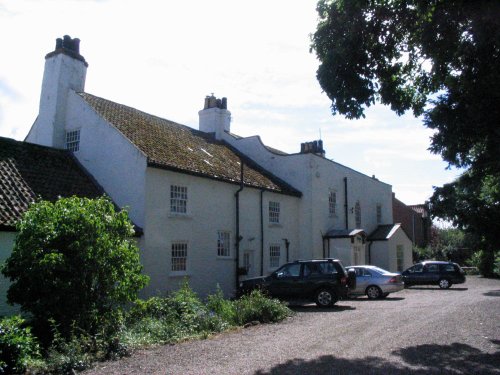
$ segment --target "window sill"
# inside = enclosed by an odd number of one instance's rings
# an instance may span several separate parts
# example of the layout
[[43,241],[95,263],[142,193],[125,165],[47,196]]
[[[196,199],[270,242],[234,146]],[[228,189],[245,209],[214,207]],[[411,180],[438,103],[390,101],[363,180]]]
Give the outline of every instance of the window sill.
[[190,277],[191,275],[192,274],[187,271],[172,271],[169,275],[169,277]]
[[230,256],[217,256],[217,258],[215,259],[220,260],[234,260],[234,258]]
[[192,215],[188,214],[178,213],[169,213],[168,217],[173,219],[177,219],[190,220],[193,218]]
[[284,226],[280,223],[269,223],[268,227],[282,228]]

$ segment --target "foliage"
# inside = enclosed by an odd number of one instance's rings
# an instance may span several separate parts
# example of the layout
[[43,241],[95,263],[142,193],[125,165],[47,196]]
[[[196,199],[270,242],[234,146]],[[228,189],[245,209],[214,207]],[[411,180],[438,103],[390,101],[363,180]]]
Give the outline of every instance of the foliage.
[[236,317],[238,325],[243,325],[250,322],[257,321],[262,323],[277,322],[282,320],[291,315],[291,312],[285,304],[276,299],[271,299],[267,297],[259,290],[254,290],[248,295],[243,295],[240,299],[235,301]]
[[481,250],[472,255],[472,257],[468,260],[468,264],[471,266],[477,267],[482,275],[500,277],[500,251],[494,253]]
[[224,299],[222,292],[219,287],[215,294],[208,296],[206,305],[190,289],[188,284],[184,283],[180,290],[165,298],[153,297],[146,301],[138,301],[131,310],[127,326],[121,334],[121,340],[127,347],[134,348],[158,344],[174,343],[188,338],[201,337],[206,337],[214,333],[221,332],[235,326],[239,326],[256,321],[267,323],[280,321],[291,315],[291,311],[281,302],[267,298],[260,291],[255,291],[250,295],[234,301]]
[[3,318],[0,322],[0,373],[24,373],[29,362],[39,356],[39,346],[36,340],[31,333],[30,327],[24,327],[24,320],[19,316],[11,316],[13,317]]
[[45,333],[49,331],[52,319],[57,325],[59,330],[64,337],[70,337],[75,329],[93,335],[105,329],[108,336],[118,328],[120,309],[128,302],[136,299],[137,293],[147,284],[147,277],[141,274],[138,248],[129,238],[134,232],[126,211],[115,212],[113,204],[107,198],[91,199],[73,197],[60,199],[54,203],[43,201],[32,204],[17,226],[19,233],[12,253],[1,272],[11,279],[12,283],[8,291],[8,302],[20,304],[23,311],[31,313],[36,327],[42,327]]
[[323,89],[332,101],[332,114],[340,113],[349,118],[363,118],[365,109],[378,101],[389,106],[399,115],[411,109],[416,116],[424,115],[424,125],[434,131],[431,141],[430,150],[452,166],[465,169],[465,173],[455,181],[436,189],[431,201],[431,216],[451,221],[458,227],[481,238],[484,251],[495,252],[496,235],[500,227],[500,133],[498,129],[500,114],[500,23],[500,3],[496,0],[429,0],[319,0],[317,7],[319,18],[317,29],[312,38],[312,47],[320,62],[317,77]]

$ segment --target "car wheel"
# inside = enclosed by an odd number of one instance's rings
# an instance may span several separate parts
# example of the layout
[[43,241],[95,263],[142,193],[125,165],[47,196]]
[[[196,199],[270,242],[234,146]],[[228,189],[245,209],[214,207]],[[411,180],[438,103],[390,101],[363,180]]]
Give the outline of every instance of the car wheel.
[[317,306],[322,307],[328,307],[332,305],[337,302],[337,297],[335,293],[328,289],[321,289],[316,293],[315,300]]
[[382,296],[382,292],[378,286],[376,286],[372,285],[372,286],[367,287],[366,292],[367,297],[370,299],[377,299],[381,297]]
[[441,289],[446,289],[450,288],[452,284],[451,283],[448,279],[440,279],[438,283],[438,284]]

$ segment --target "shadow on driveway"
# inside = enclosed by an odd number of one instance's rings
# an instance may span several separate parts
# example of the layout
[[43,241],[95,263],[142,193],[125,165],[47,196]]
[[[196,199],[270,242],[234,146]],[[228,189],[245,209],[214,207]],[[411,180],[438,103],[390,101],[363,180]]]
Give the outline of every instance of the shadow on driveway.
[[482,294],[486,296],[500,297],[500,290],[494,290],[484,293]]
[[[327,308],[321,308],[316,306],[315,304],[301,305],[290,304],[288,307],[292,310],[296,312],[314,313],[333,312],[340,312],[344,311],[355,310],[356,308],[351,306],[342,304],[342,305],[335,304],[334,306]],[[345,301],[341,302],[345,304]]]
[[449,291],[466,291],[469,289],[467,288],[462,288],[452,287],[447,289],[443,289],[438,287],[421,287],[409,286],[411,287],[406,287],[405,290],[433,290],[446,292]]
[[[474,347],[460,343],[454,343],[450,345],[420,345],[397,350],[391,353],[399,358],[403,363],[395,363],[383,358],[370,356],[360,359],[351,359],[341,358],[331,355],[326,355],[312,360],[294,359],[278,365],[268,371],[259,371],[255,374],[264,375],[305,374],[393,374],[397,375],[412,374],[500,374],[500,350],[492,354],[482,352]],[[492,340],[495,345],[500,346],[500,341]]]

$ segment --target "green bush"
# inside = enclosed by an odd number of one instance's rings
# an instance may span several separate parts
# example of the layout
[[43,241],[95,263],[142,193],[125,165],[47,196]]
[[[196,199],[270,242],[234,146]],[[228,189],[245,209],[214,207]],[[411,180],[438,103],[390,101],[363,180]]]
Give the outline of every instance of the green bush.
[[126,211],[116,212],[113,203],[105,198],[91,199],[73,197],[60,199],[55,202],[41,201],[31,205],[17,225],[18,233],[12,253],[1,272],[12,281],[7,295],[9,303],[19,303],[23,311],[31,313],[39,336],[50,343],[50,320],[55,321],[61,334],[66,337],[73,335],[73,326],[90,334],[100,332],[104,325],[111,336],[119,325],[116,319],[120,316],[119,311],[123,306],[137,298],[137,292],[146,285],[148,278],[141,274],[142,266],[140,262],[138,248],[130,238],[134,232]]
[[500,277],[500,252],[488,252],[481,250],[473,254],[473,256],[469,259],[467,263],[471,266],[477,267],[481,275],[488,277]]
[[248,295],[246,295],[235,301],[236,317],[238,325],[243,325],[254,321],[258,321],[262,323],[277,322],[286,318],[292,314],[291,310],[283,303],[276,299],[271,299],[267,297],[259,290],[254,290]]
[[228,299],[225,299],[222,291],[219,285],[217,285],[217,289],[215,294],[208,296],[207,301],[207,307],[209,311],[215,314],[230,325],[237,325],[236,304]]
[[36,340],[32,335],[29,327],[23,327],[24,321],[20,316],[12,316],[14,317],[3,318],[0,322],[0,373],[24,373],[25,369],[30,361],[39,357],[39,346]]

